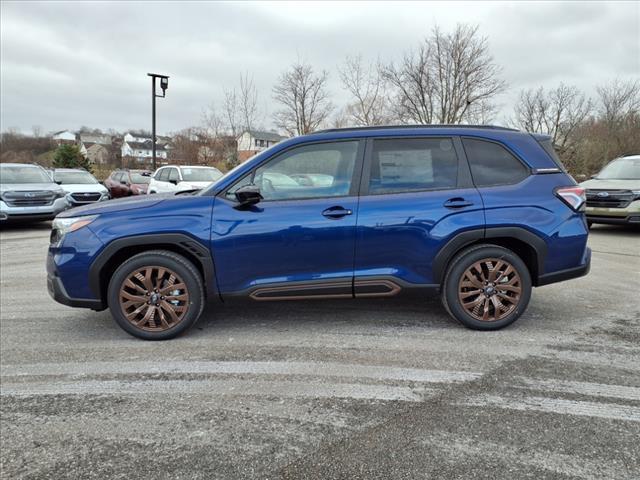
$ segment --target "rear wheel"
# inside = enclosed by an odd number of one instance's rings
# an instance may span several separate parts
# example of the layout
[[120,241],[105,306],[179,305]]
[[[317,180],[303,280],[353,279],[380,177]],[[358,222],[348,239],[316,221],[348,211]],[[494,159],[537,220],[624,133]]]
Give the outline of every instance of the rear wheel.
[[531,279],[528,269],[522,260],[513,252],[503,247],[491,245],[476,245],[464,250],[453,259],[445,277],[442,290],[442,300],[445,307],[452,316],[469,328],[481,330],[493,330],[502,328],[514,322],[525,311],[531,297]]
[[135,255],[123,263],[112,276],[108,291],[108,303],[112,315],[121,328],[134,336],[147,340],[161,340],[173,338],[190,328],[199,318],[204,305],[204,288],[200,274],[193,264],[183,257],[172,252],[163,250],[156,250]]

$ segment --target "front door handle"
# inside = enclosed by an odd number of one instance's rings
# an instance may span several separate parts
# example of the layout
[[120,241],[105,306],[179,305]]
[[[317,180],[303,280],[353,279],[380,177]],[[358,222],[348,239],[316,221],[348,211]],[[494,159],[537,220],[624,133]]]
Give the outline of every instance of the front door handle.
[[473,204],[473,202],[465,200],[464,198],[460,197],[457,197],[447,200],[444,204],[445,207],[451,209],[457,209],[466,207],[474,205]]
[[334,219],[338,219],[353,213],[352,210],[339,206],[335,206],[325,209],[322,213],[322,215],[328,218]]

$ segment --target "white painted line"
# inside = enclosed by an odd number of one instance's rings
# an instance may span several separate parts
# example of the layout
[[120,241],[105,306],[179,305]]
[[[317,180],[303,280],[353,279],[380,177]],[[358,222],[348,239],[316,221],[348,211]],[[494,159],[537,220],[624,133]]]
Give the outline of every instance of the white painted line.
[[121,374],[247,374],[264,375],[297,375],[348,378],[362,378],[378,380],[405,381],[432,383],[447,383],[471,381],[478,378],[483,374],[474,372],[432,370],[383,366],[376,366],[330,362],[234,361],[160,361],[156,362],[100,362],[53,364],[37,364],[3,365],[0,370],[1,375],[5,378],[24,376],[56,375],[75,376]]
[[524,378],[520,378],[527,388],[539,390],[577,394],[590,396],[616,398],[625,400],[640,401],[640,388],[636,387],[573,381],[566,381],[553,379],[543,380]]
[[65,395],[119,395],[139,394],[186,395],[201,394],[209,396],[272,396],[290,398],[341,398],[373,400],[421,402],[428,390],[384,385],[370,385],[339,383],[314,383],[275,381],[231,380],[157,380],[127,381],[110,380],[106,381],[85,381],[61,383],[19,383],[3,386],[1,396]]
[[485,407],[489,406],[522,411],[536,411],[566,415],[572,415],[596,417],[617,420],[640,422],[640,408],[626,405],[580,401],[539,397],[513,398],[490,395],[480,395],[458,404],[468,406]]

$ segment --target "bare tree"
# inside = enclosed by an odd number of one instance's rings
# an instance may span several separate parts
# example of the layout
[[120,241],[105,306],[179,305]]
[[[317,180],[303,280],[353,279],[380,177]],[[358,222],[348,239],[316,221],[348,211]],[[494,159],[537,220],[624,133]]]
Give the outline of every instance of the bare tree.
[[344,88],[352,95],[352,101],[345,109],[346,117],[350,119],[353,124],[360,126],[382,125],[388,122],[389,118],[388,103],[385,90],[385,83],[379,63],[370,63],[364,66],[362,56],[358,55],[354,57],[347,56],[343,66],[339,70],[340,78]]
[[240,77],[240,86],[239,103],[243,129],[246,130],[251,130],[255,128],[258,116],[258,97],[257,90],[253,81],[253,77],[249,77],[248,71]]
[[477,26],[458,25],[452,33],[443,33],[438,27],[434,28],[431,35],[419,46],[418,51],[406,53],[398,65],[391,63],[384,68],[384,77],[396,90],[396,103],[397,113],[401,121],[408,123],[441,123],[454,124],[466,121],[482,112],[486,113],[494,97],[505,90],[507,84],[499,78],[500,70],[490,54],[487,39],[479,35]]
[[571,147],[576,140],[574,134],[576,130],[585,120],[593,110],[592,101],[579,91],[578,87],[561,84],[554,89],[547,92],[541,87],[536,90],[531,89],[521,91],[519,98],[514,110],[515,124],[519,127],[530,132],[549,134],[552,138],[553,143],[559,151],[563,151]]
[[316,76],[311,65],[299,61],[280,75],[277,83],[273,88],[273,99],[283,107],[273,115],[277,126],[285,130],[291,135],[303,135],[314,131],[325,121],[333,109],[327,89],[328,72],[323,71]]
[[240,133],[241,114],[239,104],[239,99],[235,89],[224,89],[223,94],[224,92],[223,108],[225,123],[230,133],[233,137],[237,137]]
[[596,89],[599,99],[599,113],[602,120],[612,126],[630,116],[639,114],[640,108],[640,81],[637,80],[623,81],[616,79],[608,84],[598,86]]

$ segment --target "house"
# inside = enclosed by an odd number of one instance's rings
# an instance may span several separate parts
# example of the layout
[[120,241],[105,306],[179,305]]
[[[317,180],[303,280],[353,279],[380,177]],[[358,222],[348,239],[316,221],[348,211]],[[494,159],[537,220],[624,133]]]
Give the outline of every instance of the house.
[[92,143],[86,150],[86,158],[91,162],[98,164],[105,164],[109,163],[110,159],[110,153],[108,148],[104,145],[97,143]]
[[85,144],[90,144],[111,145],[112,139],[110,135],[98,135],[79,133],[79,142]]
[[64,131],[59,131],[52,134],[52,139],[57,145],[66,144],[74,144],[76,141],[76,134],[68,130],[62,130]]
[[285,139],[285,137],[273,132],[269,132],[252,130],[247,130],[237,137],[237,147],[238,161],[243,162],[260,152]]
[[[152,161],[153,144],[150,138],[134,136],[129,133],[127,133],[124,137],[121,149],[121,155],[123,159],[127,158],[133,158],[139,163],[144,163]],[[158,142],[156,142],[156,159],[161,161],[167,159],[167,144]]]

